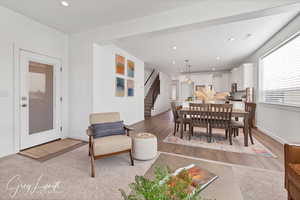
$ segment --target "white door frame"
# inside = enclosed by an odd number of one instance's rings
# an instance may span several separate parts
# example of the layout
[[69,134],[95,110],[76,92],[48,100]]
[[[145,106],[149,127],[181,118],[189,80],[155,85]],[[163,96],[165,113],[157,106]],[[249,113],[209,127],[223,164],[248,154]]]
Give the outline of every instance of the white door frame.
[[[15,142],[14,148],[14,152],[17,153],[20,151],[21,147],[21,108],[20,104],[21,100],[21,88],[20,86],[21,82],[20,75],[21,71],[20,69],[21,65],[20,61],[21,57],[21,52],[23,51],[34,54],[44,57],[48,57],[50,59],[55,59],[59,61],[60,63],[59,81],[60,97],[62,97],[62,66],[63,61],[59,58],[54,57],[35,52],[30,50],[21,48],[14,44],[14,56],[13,60],[14,72],[14,144]],[[58,105],[56,106],[60,106],[59,113],[58,112],[56,116],[60,118],[59,123],[61,123],[57,126],[62,127],[62,103],[60,100]],[[60,132],[60,136],[62,139],[63,135],[61,129]]]

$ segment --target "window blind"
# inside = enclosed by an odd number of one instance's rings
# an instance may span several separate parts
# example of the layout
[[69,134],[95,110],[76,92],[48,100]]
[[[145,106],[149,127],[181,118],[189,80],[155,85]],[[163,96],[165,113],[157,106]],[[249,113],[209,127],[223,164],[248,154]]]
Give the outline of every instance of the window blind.
[[296,106],[300,107],[300,36],[298,35],[293,38],[280,47],[261,59],[261,67],[262,67],[260,71],[262,84],[261,85],[261,93],[262,97],[261,100],[266,103],[279,104],[283,105]]

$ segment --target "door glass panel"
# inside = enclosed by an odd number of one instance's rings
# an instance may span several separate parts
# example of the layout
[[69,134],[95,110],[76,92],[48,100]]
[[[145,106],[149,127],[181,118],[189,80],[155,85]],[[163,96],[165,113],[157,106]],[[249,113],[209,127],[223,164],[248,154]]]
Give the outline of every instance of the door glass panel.
[[53,105],[53,99],[54,93],[53,88],[53,66],[51,65],[44,64],[30,61],[29,64],[29,123],[29,134],[33,134],[53,129],[54,125],[53,112],[54,112]]

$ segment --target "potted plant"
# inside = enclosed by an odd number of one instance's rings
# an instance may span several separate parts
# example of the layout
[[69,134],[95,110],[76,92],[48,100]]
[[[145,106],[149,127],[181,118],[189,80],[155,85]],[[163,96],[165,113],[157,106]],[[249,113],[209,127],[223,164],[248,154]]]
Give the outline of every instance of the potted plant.
[[199,195],[200,191],[196,190],[195,187],[191,187],[192,180],[187,170],[183,170],[175,176],[171,174],[169,168],[163,168],[157,167],[159,168],[155,168],[155,178],[152,180],[146,178],[142,176],[135,176],[135,182],[130,184],[129,186],[132,191],[128,196],[123,190],[120,190],[124,200],[199,200],[201,199]]

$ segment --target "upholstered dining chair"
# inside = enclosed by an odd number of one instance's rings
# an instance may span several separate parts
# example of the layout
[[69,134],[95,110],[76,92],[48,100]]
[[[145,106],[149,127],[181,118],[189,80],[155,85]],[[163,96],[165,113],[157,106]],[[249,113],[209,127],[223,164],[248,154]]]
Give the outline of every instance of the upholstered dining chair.
[[[245,102],[245,111],[249,113],[248,124],[249,124],[248,129],[249,136],[252,144],[254,144],[254,142],[252,134],[252,130],[254,127],[254,121],[256,110],[256,103],[251,103]],[[245,133],[245,122],[235,121],[233,120],[232,122],[233,134],[237,136],[239,135],[239,129],[242,128]]]
[[118,112],[112,112],[108,113],[97,113],[91,114],[89,119],[90,125],[87,130],[87,134],[89,137],[89,154],[91,161],[91,176],[95,178],[95,160],[97,159],[123,153],[129,153],[130,160],[133,167],[134,161],[132,155],[132,140],[128,133],[133,130],[125,126],[120,127],[124,129],[124,134],[113,134],[108,136],[100,137],[96,137],[95,130],[93,125],[102,124],[110,124],[108,127],[112,126],[111,123],[117,122],[121,122],[120,115]]
[[225,131],[226,138],[228,138],[228,134],[229,132],[229,137],[230,145],[232,145],[232,132],[231,121],[233,105],[231,104],[210,104],[210,116],[209,123],[210,121],[209,134],[209,142],[211,142],[212,134],[212,130],[213,128],[224,129]]

